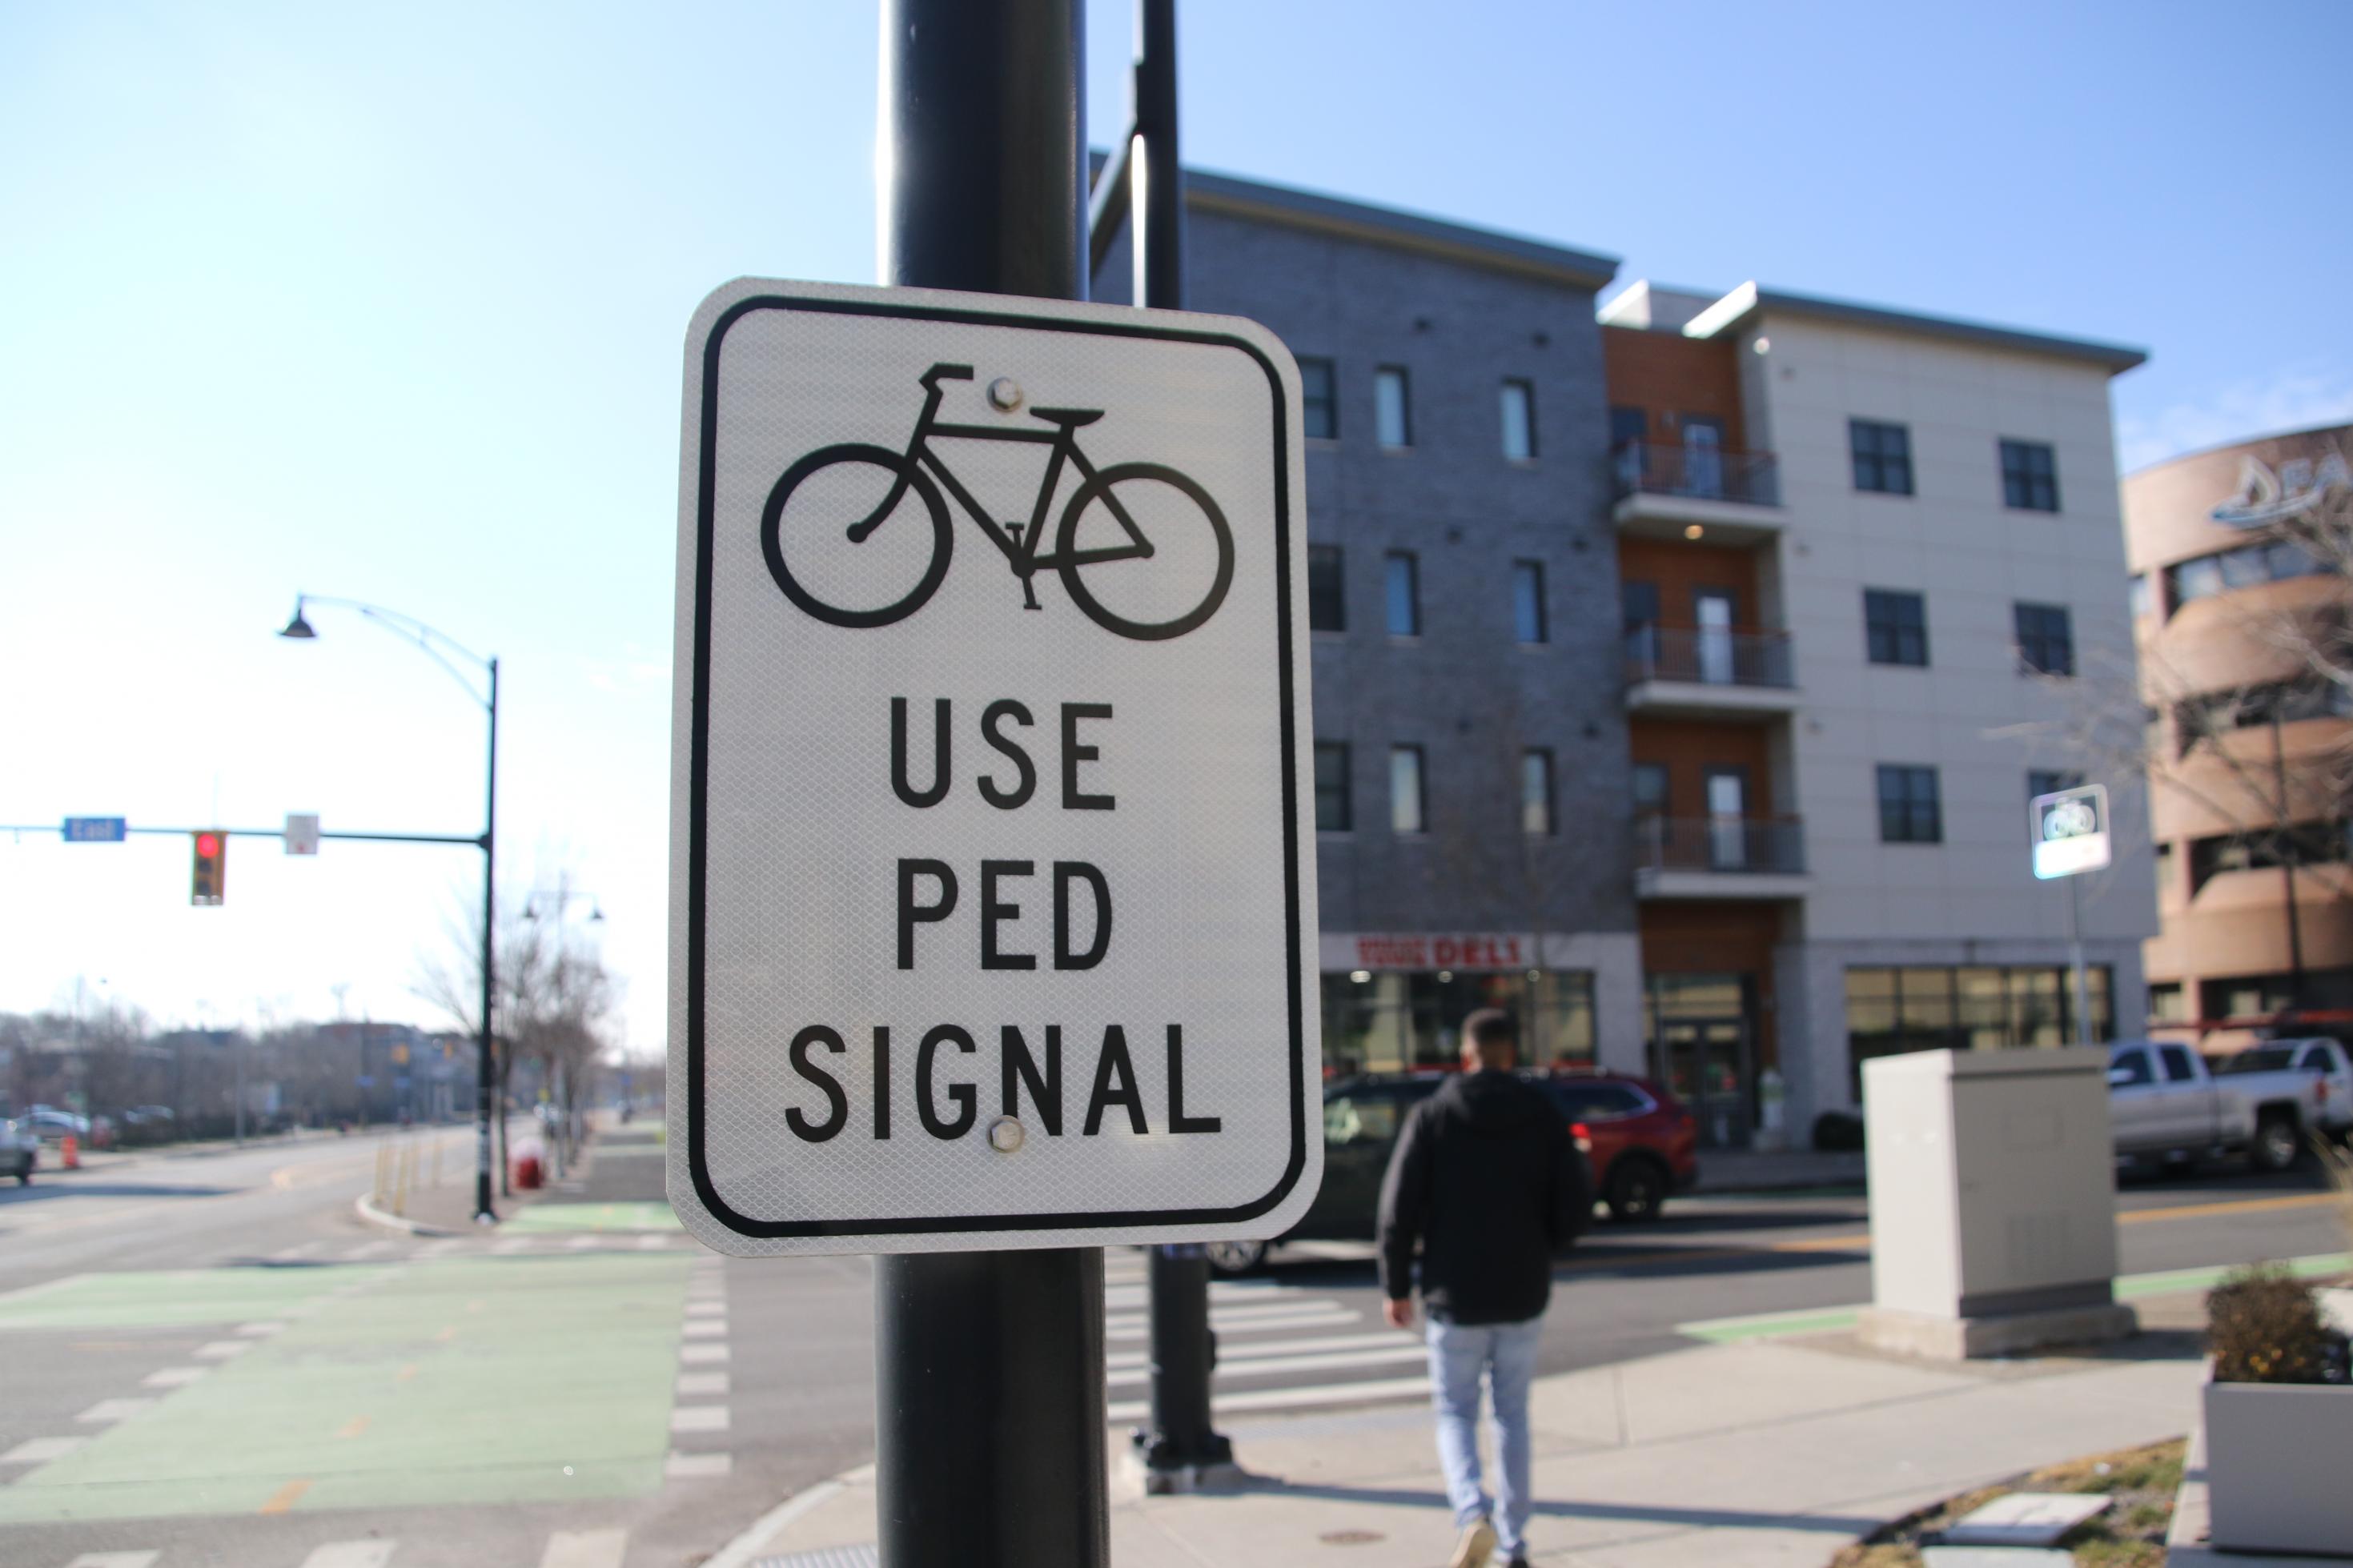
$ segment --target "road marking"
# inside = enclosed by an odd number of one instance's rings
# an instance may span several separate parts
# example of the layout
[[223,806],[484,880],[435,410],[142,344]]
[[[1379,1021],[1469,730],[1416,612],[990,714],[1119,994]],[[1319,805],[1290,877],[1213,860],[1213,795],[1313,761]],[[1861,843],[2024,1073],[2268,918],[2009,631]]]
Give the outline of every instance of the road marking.
[[435,1339],[437,1342],[448,1342],[454,1340],[457,1335],[457,1329],[455,1325],[444,1326],[436,1335]]
[[687,1321],[682,1325],[683,1337],[690,1339],[703,1339],[724,1338],[728,1331],[728,1324],[724,1317],[716,1319],[701,1319]]
[[624,1528],[583,1531],[558,1531],[551,1534],[540,1563],[540,1568],[620,1568],[626,1552],[628,1532]]
[[494,1255],[513,1255],[532,1249],[533,1246],[533,1238],[527,1237],[505,1237],[494,1243],[490,1250]]
[[689,1318],[725,1318],[726,1307],[723,1300],[690,1300],[685,1308],[685,1315]]
[[688,1344],[681,1346],[679,1360],[688,1365],[723,1363],[730,1360],[729,1346],[723,1344]]
[[[1419,1339],[1405,1331],[1387,1331],[1366,1334],[1326,1336],[1265,1342],[1236,1347],[1220,1346],[1218,1362],[1221,1369],[1289,1354],[1371,1349],[1387,1349],[1408,1343],[1415,1346],[1418,1353],[1424,1353]],[[1108,1371],[1130,1370],[1149,1365],[1149,1352],[1116,1352],[1105,1357]]]
[[356,1438],[364,1434],[370,1423],[370,1417],[364,1415],[353,1417],[333,1434],[335,1437],[341,1439]]
[[143,1397],[105,1399],[88,1408],[76,1418],[85,1424],[101,1424],[118,1422],[138,1415],[152,1407],[156,1402],[153,1398]]
[[288,1326],[284,1321],[265,1321],[249,1322],[239,1325],[234,1331],[237,1336],[257,1338],[273,1335],[283,1331]]
[[601,1245],[599,1237],[593,1236],[583,1236],[570,1238],[565,1244],[569,1250],[583,1251],[594,1248]]
[[659,1235],[649,1235],[638,1238],[635,1244],[637,1249],[644,1251],[665,1250],[670,1244],[670,1237]]
[[319,1241],[313,1241],[283,1249],[272,1256],[272,1260],[278,1262],[293,1262],[306,1258],[322,1249],[325,1244]]
[[[1234,1362],[1221,1356],[1214,1374],[1220,1379],[1269,1376],[1292,1373],[1426,1363],[1429,1352],[1424,1347],[1408,1342],[1379,1350],[1261,1357],[1252,1361]],[[1138,1385],[1150,1382],[1149,1367],[1138,1367],[1108,1373],[1107,1386]]]
[[67,1563],[67,1568],[150,1568],[161,1555],[160,1550],[85,1552]]
[[385,1568],[398,1544],[397,1541],[364,1540],[327,1543],[313,1550],[303,1561],[301,1568]]
[[731,1392],[729,1373],[723,1372],[690,1372],[678,1374],[675,1386],[676,1394],[682,1397],[691,1396],[727,1395]]
[[732,1456],[727,1453],[691,1453],[672,1452],[668,1457],[665,1466],[665,1476],[670,1479],[695,1479],[725,1476],[732,1472]]
[[[258,1510],[261,1515],[280,1515],[290,1511],[312,1485],[311,1479],[303,1478],[291,1480],[283,1485],[266,1500]],[[311,1560],[306,1560],[306,1568],[315,1560],[317,1553],[313,1552]]]
[[2234,1213],[2247,1213],[2308,1208],[2337,1205],[2344,1201],[2338,1194],[2331,1193],[2284,1195],[2261,1199],[2235,1200],[2202,1204],[2137,1209],[2118,1213],[2118,1224],[2134,1224]]
[[402,1365],[396,1374],[396,1381],[403,1382],[412,1381],[417,1373],[419,1364],[412,1363]]
[[26,1465],[46,1463],[63,1457],[82,1446],[89,1440],[79,1436],[26,1439],[0,1456],[0,1465]]
[[723,1405],[712,1405],[680,1406],[673,1408],[670,1417],[670,1428],[673,1433],[703,1432],[727,1430],[730,1425],[729,1408]]
[[[1365,1381],[1302,1387],[1212,1394],[1213,1412],[1236,1412],[1395,1401],[1430,1396],[1430,1385],[1426,1375],[1409,1378]],[[1148,1416],[1149,1400],[1112,1402],[1105,1410],[1108,1423],[1117,1426]]]
[[197,1347],[192,1353],[199,1359],[218,1361],[229,1359],[245,1354],[253,1348],[253,1341],[227,1340],[209,1342]]
[[[1212,1327],[1223,1337],[1237,1337],[1256,1333],[1272,1333],[1304,1328],[1341,1327],[1363,1322],[1363,1315],[1335,1304],[1330,1307],[1285,1316],[1237,1323],[1223,1323],[1212,1319]],[[1149,1339],[1149,1326],[1141,1321],[1106,1329],[1106,1339],[1113,1341],[1138,1341]]]
[[207,1373],[212,1369],[199,1366],[183,1366],[160,1369],[142,1379],[142,1386],[161,1388],[173,1388],[185,1386]]
[[396,1244],[387,1240],[378,1240],[365,1243],[347,1250],[342,1254],[342,1260],[347,1262],[356,1262],[382,1256],[396,1250]]

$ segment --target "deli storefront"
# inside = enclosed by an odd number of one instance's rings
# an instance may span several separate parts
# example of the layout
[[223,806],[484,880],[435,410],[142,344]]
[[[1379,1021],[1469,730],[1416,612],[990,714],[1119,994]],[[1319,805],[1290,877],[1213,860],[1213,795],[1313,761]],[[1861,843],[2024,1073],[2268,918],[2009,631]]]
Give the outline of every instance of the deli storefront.
[[1514,1014],[1522,1027],[1522,1059],[1532,1065],[1592,1065],[1595,1056],[1595,975],[1591,969],[1548,966],[1539,958],[1544,945],[1527,933],[1469,932],[1422,933],[1325,931],[1321,936],[1323,1059],[1326,1077],[1455,1065],[1463,1017],[1481,1007],[1501,1007]]

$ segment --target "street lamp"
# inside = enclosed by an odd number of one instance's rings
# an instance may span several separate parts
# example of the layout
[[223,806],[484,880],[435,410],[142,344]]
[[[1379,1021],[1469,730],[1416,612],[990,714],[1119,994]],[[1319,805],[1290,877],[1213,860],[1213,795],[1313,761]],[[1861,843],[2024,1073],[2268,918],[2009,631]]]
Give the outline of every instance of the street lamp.
[[[353,611],[412,642],[446,670],[487,713],[489,729],[485,826],[478,841],[485,856],[480,963],[480,1026],[478,1047],[478,1164],[474,1219],[477,1224],[492,1224],[498,1219],[491,1202],[494,1165],[492,1143],[496,1089],[492,1026],[494,942],[494,842],[499,659],[480,656],[415,617],[356,600],[299,595],[293,616],[278,635],[292,640],[314,640],[317,635],[303,613],[309,604]],[[487,673],[487,696],[449,660],[453,654]]]

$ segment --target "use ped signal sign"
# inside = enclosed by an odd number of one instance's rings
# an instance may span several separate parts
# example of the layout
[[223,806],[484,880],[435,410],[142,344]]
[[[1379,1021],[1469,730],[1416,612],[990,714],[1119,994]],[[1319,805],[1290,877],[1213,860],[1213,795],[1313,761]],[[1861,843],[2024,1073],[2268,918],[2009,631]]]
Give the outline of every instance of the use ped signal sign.
[[1262,327],[1229,318],[994,296],[743,280],[714,292],[692,319],[685,363],[674,716],[670,1198],[691,1232],[732,1253],[875,1252],[1263,1237],[1286,1229],[1316,1192],[1322,1162],[1314,903],[1299,375],[1288,352]]
[[2029,804],[2034,873],[2038,879],[2050,879],[2106,868],[2111,858],[2107,793],[2104,785],[2092,784],[2037,796]]

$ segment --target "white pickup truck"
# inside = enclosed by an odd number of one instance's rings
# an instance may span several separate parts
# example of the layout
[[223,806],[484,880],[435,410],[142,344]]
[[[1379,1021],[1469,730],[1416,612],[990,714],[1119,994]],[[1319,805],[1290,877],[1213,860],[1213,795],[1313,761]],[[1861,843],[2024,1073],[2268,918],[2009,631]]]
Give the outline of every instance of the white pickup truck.
[[2209,1056],[2207,1063],[2221,1087],[2254,1094],[2269,1086],[2268,1092],[2275,1096],[2281,1084],[2301,1080],[2301,1097],[2310,1104],[2305,1120],[2308,1128],[2341,1143],[2353,1131],[2353,1058],[2341,1042],[2327,1037],[2275,1038],[2225,1055]]
[[2179,1041],[2122,1041],[2110,1046],[2109,1075],[2112,1131],[2118,1159],[2184,1162],[2243,1152],[2257,1170],[2285,1170],[2302,1156],[2307,1133],[2327,1128],[2327,1101],[2333,1099],[2325,1076],[2295,1067],[2233,1071],[2217,1078],[2197,1050]]

